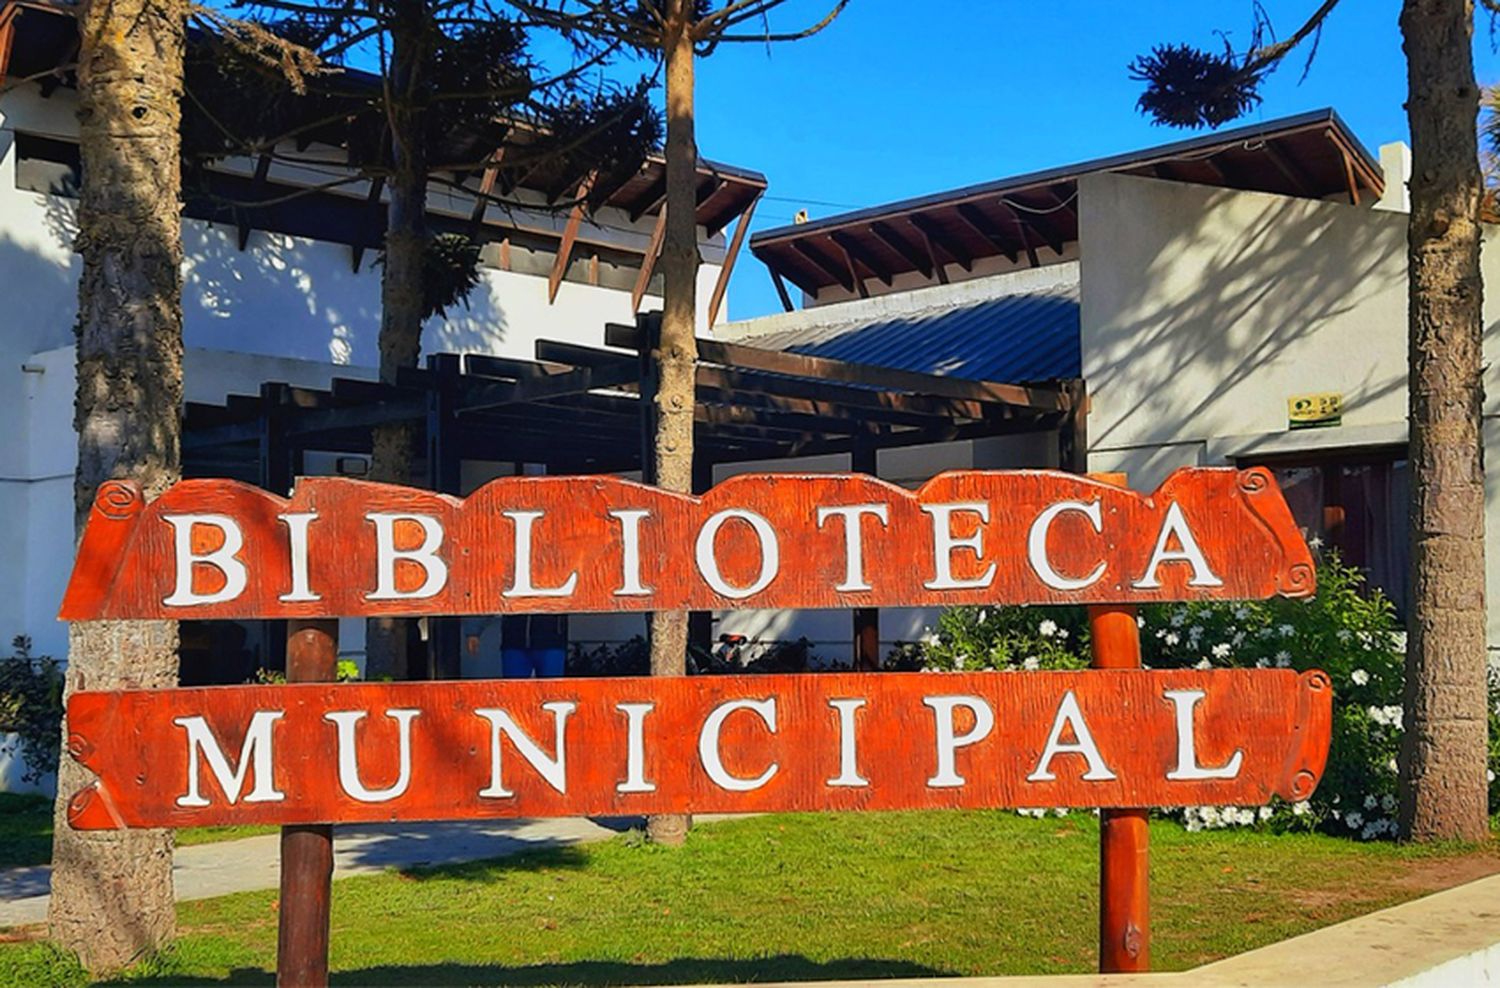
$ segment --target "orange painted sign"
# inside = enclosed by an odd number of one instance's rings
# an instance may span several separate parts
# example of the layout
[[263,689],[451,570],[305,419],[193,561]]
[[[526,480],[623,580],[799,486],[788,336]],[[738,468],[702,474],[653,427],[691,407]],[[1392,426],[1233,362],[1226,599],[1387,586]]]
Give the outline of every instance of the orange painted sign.
[[482,681],[367,685],[314,684],[75,694],[68,705],[69,752],[99,775],[97,783],[72,797],[67,818],[79,829],[250,823],[301,823],[669,813],[932,808],[1250,805],[1307,798],[1322,775],[1330,732],[1331,690],[1324,674],[1274,669],[782,676]]
[[1312,559],[1269,472],[1204,467],[1177,471],[1149,495],[1054,471],[965,471],[942,474],[912,492],[864,475],[747,475],[731,479],[698,498],[609,477],[526,477],[495,480],[464,499],[407,488],[336,478],[302,478],[289,500],[233,481],[189,479],[148,505],[134,486],[116,481],[100,487],[60,615],[63,619],[152,618],[186,619],[637,611],[730,608],[858,608],[902,605],[1132,603],[1309,595],[1315,586]]

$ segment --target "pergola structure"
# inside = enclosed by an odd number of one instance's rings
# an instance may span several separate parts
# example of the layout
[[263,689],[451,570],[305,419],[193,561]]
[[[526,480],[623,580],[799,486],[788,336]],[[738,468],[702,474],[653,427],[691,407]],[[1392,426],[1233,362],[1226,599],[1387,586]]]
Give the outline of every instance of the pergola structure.
[[[290,488],[306,451],[368,453],[372,427],[395,422],[413,423],[426,438],[418,461],[428,488],[459,495],[463,461],[541,463],[549,473],[640,473],[648,482],[654,429],[653,352],[660,314],[650,313],[631,325],[606,326],[605,348],[538,340],[535,360],[437,353],[392,384],[337,378],[326,391],[266,381],[257,396],[230,396],[223,405],[188,404],[182,437],[186,475],[236,477],[283,493]],[[1084,385],[1079,379],[1018,383],[978,381],[865,365],[699,339],[694,476],[697,491],[709,488],[717,464],[848,453],[852,470],[874,474],[879,450],[1023,433],[1055,433],[1061,467],[1079,472],[1084,468]],[[878,662],[878,614],[854,612],[855,661],[868,666]],[[456,675],[456,641],[433,654],[434,674]],[[706,640],[706,625],[699,620],[697,635]]]

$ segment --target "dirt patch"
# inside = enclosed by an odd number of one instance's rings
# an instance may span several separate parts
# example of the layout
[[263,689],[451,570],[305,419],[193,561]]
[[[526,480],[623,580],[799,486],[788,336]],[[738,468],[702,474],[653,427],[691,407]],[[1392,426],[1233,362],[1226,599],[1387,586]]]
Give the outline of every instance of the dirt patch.
[[19,943],[46,940],[48,926],[44,923],[0,928],[0,943]]
[[1425,894],[1450,888],[1500,873],[1500,849],[1491,848],[1481,852],[1453,858],[1423,859],[1406,862],[1391,883],[1397,888]]

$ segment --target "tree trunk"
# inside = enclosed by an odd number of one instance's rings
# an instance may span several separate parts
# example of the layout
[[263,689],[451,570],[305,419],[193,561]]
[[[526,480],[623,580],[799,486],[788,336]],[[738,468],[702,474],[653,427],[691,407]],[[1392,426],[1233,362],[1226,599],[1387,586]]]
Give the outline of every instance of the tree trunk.
[[[160,494],[180,477],[180,411],[183,398],[179,130],[186,6],[178,0],[93,0],[80,5],[79,112],[83,176],[76,247],[82,258],[76,338],[77,350],[75,517],[80,530],[102,481],[130,477],[141,484],[148,499]],[[59,766],[49,921],[53,940],[76,953],[92,973],[110,972],[169,942],[175,931],[171,833],[165,829],[79,833],[66,823],[68,800],[94,777],[66,755]],[[71,626],[66,691],[170,687],[178,680],[177,625],[168,621],[75,623]]]
[[[696,215],[697,152],[694,131],[694,54],[692,36],[692,0],[670,0],[667,6],[664,46],[666,59],[666,221],[661,259],[664,281],[664,302],[657,367],[658,379],[655,448],[656,482],[663,489],[686,493],[692,490],[696,354],[695,320],[698,259]],[[687,611],[653,613],[651,623],[650,665],[653,676],[685,675],[688,628]],[[673,845],[683,843],[690,818],[680,815],[659,815],[648,818],[648,834],[653,841]]]
[[[418,366],[423,316],[422,260],[429,234],[426,213],[427,174],[424,108],[419,92],[426,86],[428,12],[424,0],[408,0],[398,7],[391,29],[392,58],[388,114],[391,137],[392,163],[382,277],[382,319],[379,337],[381,382],[395,384],[400,369]],[[412,657],[407,655],[406,621],[400,619],[374,618],[367,620],[366,677],[409,678]],[[372,434],[371,479],[391,483],[410,484],[416,431],[411,422],[376,427]]]
[[1406,667],[1399,823],[1403,835],[1416,841],[1450,838],[1477,840],[1487,837],[1486,728],[1485,500],[1482,455],[1482,336],[1479,209],[1481,190],[1476,131],[1478,95],[1472,62],[1473,0],[1406,0],[1401,16],[1409,79],[1408,111],[1413,150],[1409,236],[1410,453],[1412,485],[1410,516],[1412,599]]

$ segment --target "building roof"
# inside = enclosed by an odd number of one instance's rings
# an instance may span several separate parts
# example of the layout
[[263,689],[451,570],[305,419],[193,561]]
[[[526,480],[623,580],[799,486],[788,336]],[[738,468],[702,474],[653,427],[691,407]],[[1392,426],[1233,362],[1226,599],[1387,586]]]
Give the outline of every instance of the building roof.
[[[1000,276],[994,280],[1020,282],[1009,289],[986,295],[944,289],[926,289],[904,294],[910,304],[894,307],[886,303],[890,295],[863,303],[802,310],[792,318],[777,316],[731,325],[725,329],[741,343],[755,347],[914,372],[974,380],[1031,383],[1081,377],[1080,326],[1077,266],[1072,264],[1045,271],[1048,277]],[[979,282],[954,287],[971,288]]]
[[[34,79],[48,98],[59,86],[76,86],[77,33],[76,10],[72,5],[50,0],[0,0],[0,82]],[[698,169],[697,220],[713,236],[743,213],[764,191],[768,183],[761,172],[700,158]],[[504,199],[520,189],[543,194],[550,204],[570,199],[583,181],[582,165],[527,167],[523,155],[511,155],[523,162],[508,166],[503,157],[487,178],[480,168],[454,175],[459,188],[485,189],[487,194]],[[625,211],[633,222],[644,216],[659,216],[665,201],[665,159],[653,154],[636,171],[593,186],[586,195],[590,208],[609,206]],[[524,127],[498,124],[489,131],[450,135],[452,161],[480,162],[494,158],[501,147],[524,147],[529,135]],[[352,165],[362,155],[382,153],[380,134],[357,133],[341,119],[299,133],[299,140],[347,148]],[[352,91],[379,88],[379,76],[349,68],[339,74],[340,82]],[[266,198],[283,198],[288,190],[271,188]],[[310,108],[308,113],[326,114],[326,107]]]
[[1078,240],[1077,180],[1089,174],[1118,173],[1317,199],[1346,194],[1355,203],[1375,201],[1384,189],[1380,165],[1332,109],[1324,109],[1127,153],[1036,172],[758,232],[751,237],[752,250],[773,272],[812,294],[837,285],[852,293],[874,278],[889,286],[895,276],[916,271],[930,279],[951,263],[970,271],[976,259],[1004,256],[1016,263],[1025,255],[1034,267],[1043,248],[1061,256],[1064,243]]

